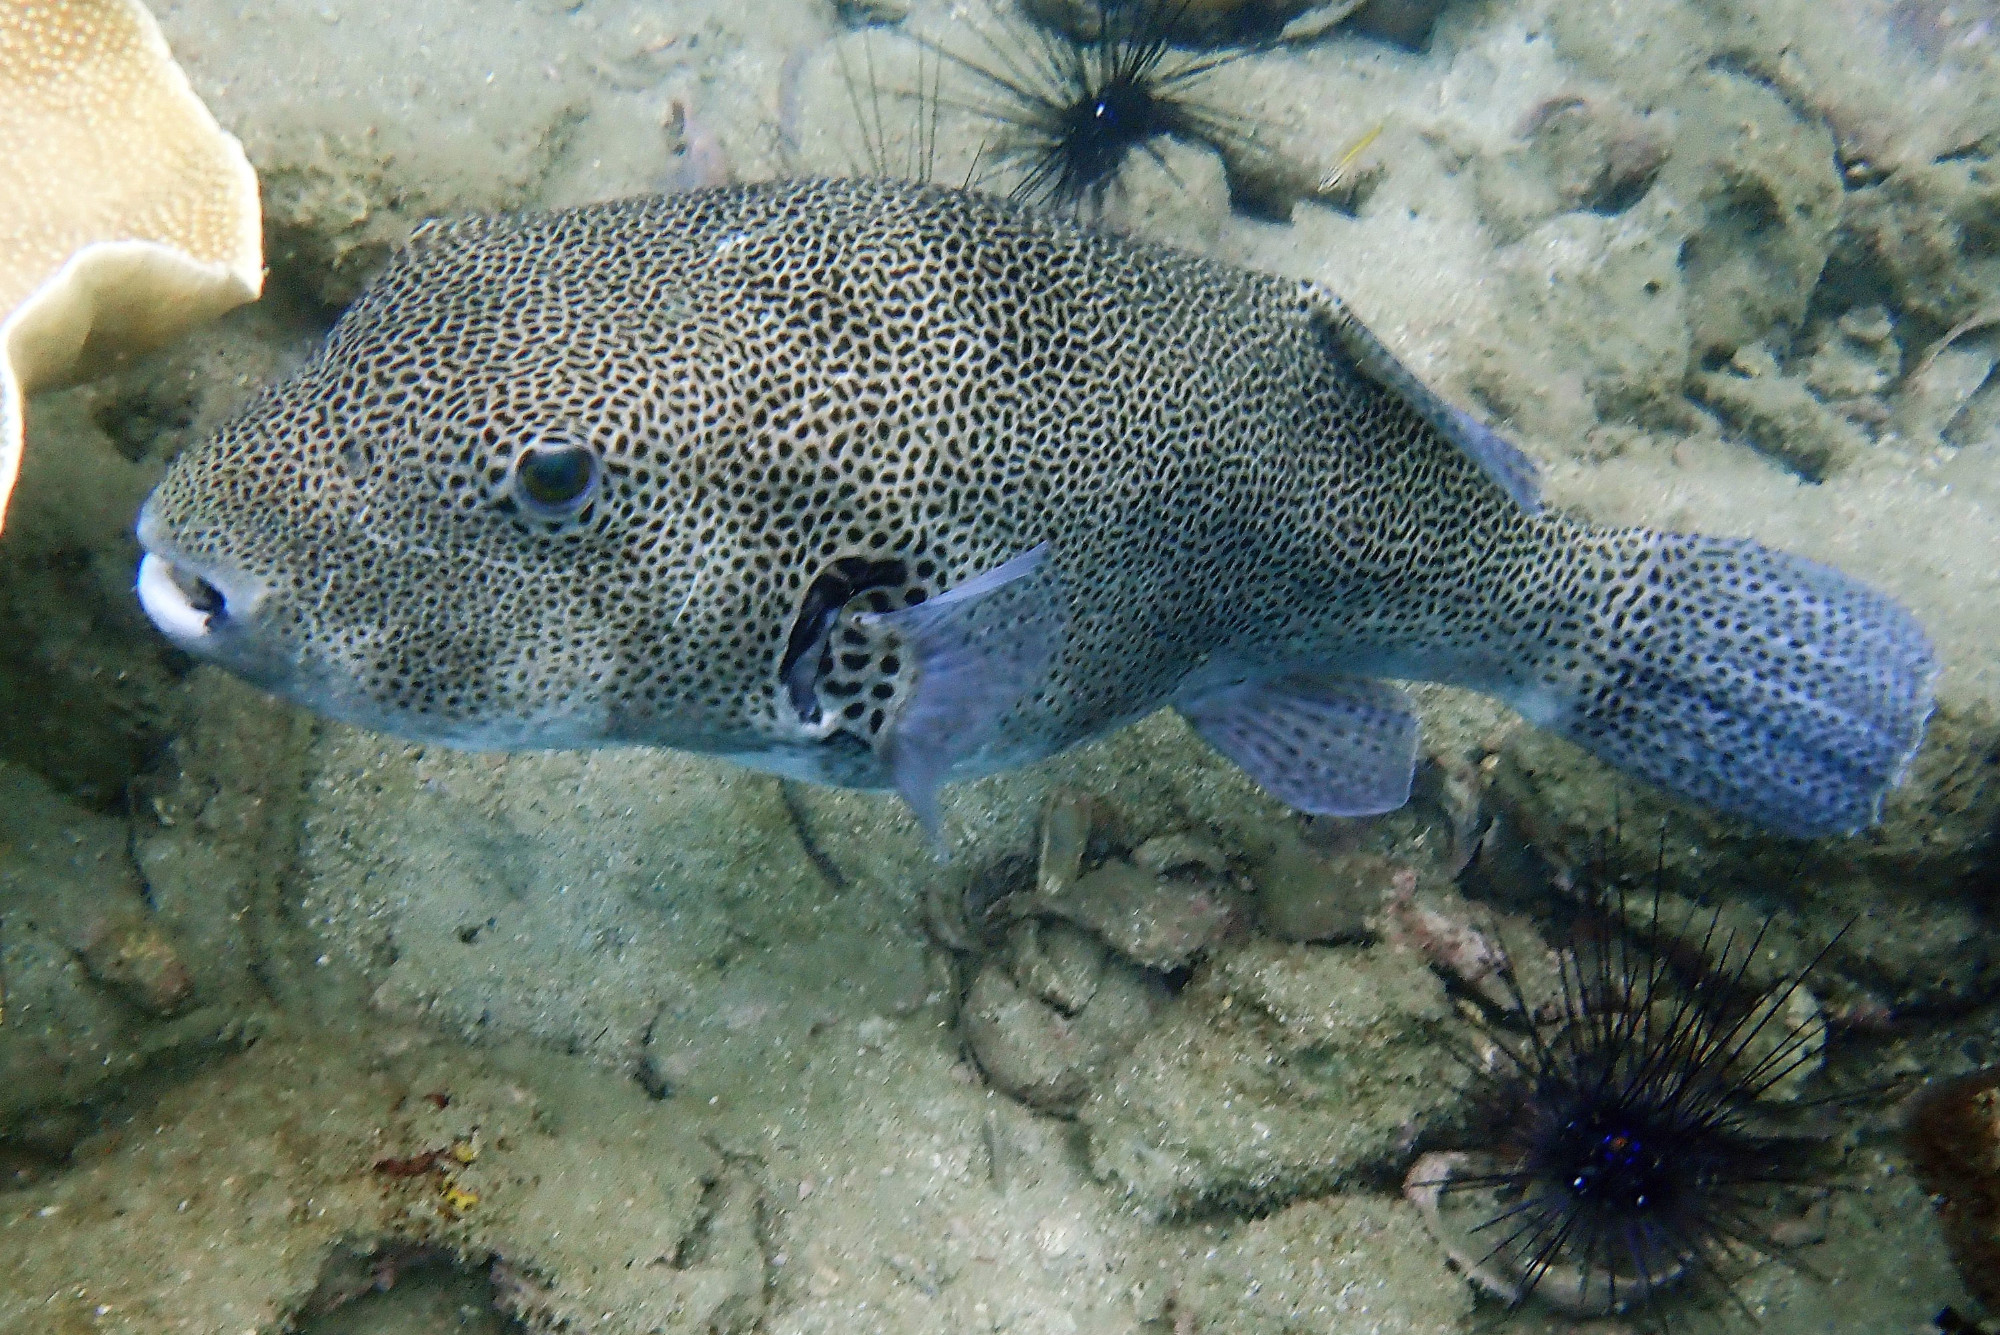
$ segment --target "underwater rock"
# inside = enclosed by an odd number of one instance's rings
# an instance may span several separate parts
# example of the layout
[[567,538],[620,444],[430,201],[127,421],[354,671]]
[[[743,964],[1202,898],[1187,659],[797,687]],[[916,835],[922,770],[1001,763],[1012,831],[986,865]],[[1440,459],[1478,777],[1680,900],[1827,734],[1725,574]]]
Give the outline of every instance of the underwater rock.
[[213,1332],[276,1332],[312,1298],[326,1269],[354,1251],[412,1248],[446,1251],[472,1265],[504,1264],[503,1298],[534,1332],[587,1328],[608,1335],[743,1331],[762,1310],[766,1268],[756,1230],[754,1189],[701,1140],[701,1126],[686,1115],[667,1123],[631,1083],[564,1057],[521,1053],[510,1059],[412,1031],[274,1036],[164,1094],[138,1125],[117,1124],[86,1143],[78,1167],[17,1194],[0,1226],[0,1330],[92,1329],[110,1335],[209,1335]]
[[1111,805],[1079,789],[1058,786],[1043,803],[1039,857],[1032,888],[1001,885],[983,892],[977,888],[1020,860],[1004,860],[958,892],[928,893],[924,911],[931,935],[958,953],[975,954],[991,936],[993,919],[1010,920],[997,950],[978,961],[960,1014],[968,1049],[995,1087],[1041,1110],[1070,1114],[1106,1065],[1130,1048],[1168,999],[1163,972],[1181,969],[1240,929],[1245,915],[1225,852],[1188,831],[1155,835],[1124,857],[1105,856],[1110,835],[1121,823]]
[[1986,138],[1994,127],[1992,91],[1999,67],[1991,40],[1994,13],[1990,0],[1895,0],[1879,5],[1870,0],[1718,0],[1697,10],[1725,59],[1732,55],[1783,90],[1787,99],[1834,130],[1853,180],[1861,180],[1902,163],[1946,159]]
[[1680,262],[1680,245],[1649,227],[1625,219],[1586,212],[1567,212],[1546,221],[1497,254],[1508,297],[1549,343],[1564,348],[1563,371],[1581,377],[1582,387],[1599,417],[1629,417],[1681,396],[1690,364],[1689,295]]
[[60,795],[38,776],[17,766],[0,763],[0,837],[8,856],[0,866],[0,895],[11,913],[40,920],[81,949],[98,918],[130,908],[145,910],[138,876],[127,854],[129,822],[86,809]]
[[245,1008],[268,1003],[273,992],[286,993],[313,950],[298,932],[286,896],[297,850],[302,788],[314,723],[281,703],[221,674],[202,672],[189,683],[184,694],[190,722],[144,782],[144,811],[134,822],[132,853],[155,913],[187,943],[186,961],[198,993],[207,1000]]
[[0,762],[0,921],[0,963],[10,1000],[0,1035],[0,1127],[24,1110],[70,1107],[154,1063],[232,1049],[254,1035],[275,993],[284,993],[302,961],[280,896],[297,836],[296,792],[310,723],[240,683],[203,672],[187,692],[191,727],[132,792],[138,810],[129,819],[103,816],[70,802],[28,771]]
[[123,811],[132,780],[154,761],[165,738],[180,725],[178,677],[186,670],[185,660],[147,631],[131,597],[132,517],[158,472],[155,464],[131,460],[95,419],[115,416],[92,410],[133,378],[115,374],[107,382],[35,400],[34,445],[13,495],[0,551],[0,757],[37,772],[61,793],[102,812]]
[[71,804],[26,770],[0,764],[0,943],[0,1133],[21,1117],[57,1115],[157,1062],[232,1047],[251,1035],[251,1008],[222,1003],[226,990],[203,995],[203,952],[184,936],[182,925],[147,902],[128,850],[131,824]]
[[134,1039],[130,1009],[89,979],[71,947],[32,922],[12,913],[0,929],[0,1007],[4,1007],[4,1025],[0,1025],[0,1132],[7,1132],[27,1116],[76,1103],[129,1069]]
[[987,960],[975,976],[963,1006],[961,1021],[966,1043],[993,1086],[1041,1111],[1071,1113],[1104,1066],[1130,1048],[1167,1000],[1166,988],[1159,978],[1107,954],[1098,940],[1061,920],[1026,919],[1013,925],[1006,960]]
[[0,1192],[30,1186],[60,1171],[68,1165],[74,1150],[89,1129],[89,1119],[79,1112],[64,1110],[31,1115],[0,1133]]
[[1779,373],[1773,360],[1760,348],[1739,348],[1728,370],[1697,374],[1690,381],[1691,395],[1714,410],[1753,447],[1773,457],[1809,481],[1818,482],[1860,460],[1869,446],[1862,432],[1820,401],[1802,380]]
[[1113,858],[1085,875],[1068,895],[1038,899],[1036,910],[1059,915],[1093,932],[1123,957],[1147,968],[1164,971],[1182,967],[1229,935],[1240,924],[1241,914],[1232,882],[1218,878],[1155,875],[1123,860]]
[[1036,890],[1043,898],[1065,895],[1081,876],[1094,831],[1110,822],[1111,814],[1102,801],[1079,789],[1059,787],[1050,793],[1045,803],[1040,830],[1039,855],[1036,871]]
[[418,10],[344,13],[332,5],[282,5],[254,14],[221,6],[175,6],[161,16],[197,91],[240,137],[261,181],[270,266],[330,306],[348,302],[387,256],[427,217],[520,208],[537,201],[587,104],[569,68],[577,61],[579,36],[525,11],[494,12],[475,23],[459,23],[451,15]]
[[265,206],[273,239],[271,265],[305,279],[314,298],[334,308],[351,301],[393,251],[407,243],[426,217],[519,208],[531,203],[561,143],[559,115],[523,134],[509,134],[486,148],[493,174],[479,178],[468,164],[444,176],[411,173],[402,155],[371,133],[337,132],[313,136],[305,141],[251,137],[251,147],[263,181]]
[[1832,403],[1883,393],[1902,375],[1902,354],[1893,319],[1884,307],[1872,304],[1853,308],[1822,329],[1806,366],[1804,380],[1813,393]]
[[[1666,888],[1709,903],[1739,895],[1756,904],[1784,903],[1798,930],[1821,943],[1840,935],[1817,979],[1829,987],[1828,1008],[1836,1016],[1879,1025],[1882,1012],[1939,1007],[1958,1009],[2000,989],[2000,946],[1963,890],[1984,874],[2000,812],[2000,729],[1984,704],[1955,707],[1948,701],[1932,716],[1926,740],[1903,787],[1890,794],[1882,824],[1861,838],[1801,844],[1687,808],[1615,776],[1575,749],[1526,728],[1509,735],[1495,771],[1492,795],[1515,836],[1575,869],[1599,864],[1608,875],[1633,875],[1648,885],[1656,873]],[[1523,885],[1522,895],[1548,895],[1545,883]]]
[[1449,1124],[1457,1116],[1468,1073],[1450,1054],[1447,1031],[1452,1019],[1442,986],[1413,954],[1386,948],[1314,948],[1257,941],[1228,949],[1204,966],[1167,1015],[1093,1088],[1078,1115],[1088,1133],[1092,1170],[1122,1187],[1142,1209],[1162,1217],[1212,1209],[1266,1210],[1400,1164],[1417,1137]]
[[1229,856],[1213,844],[1187,831],[1152,836],[1132,851],[1131,862],[1143,871],[1165,878],[1183,877],[1196,880],[1226,881],[1230,872]]
[[1698,356],[1725,354],[1765,336],[1775,327],[1797,328],[1828,259],[1842,215],[1842,188],[1831,135],[1823,125],[1808,124],[1767,85],[1722,69],[1710,69],[1689,80],[1673,104],[1680,123],[1673,156],[1659,172],[1657,189],[1687,237],[1681,255],[1694,348]]
[[2000,1310],[2000,1068],[1991,1068],[1959,1078],[1927,1091],[1918,1102],[1906,1132],[1908,1150],[1920,1182],[1936,1199],[1949,1247],[1967,1287],[1987,1306]]
[[1431,1335],[1456,1328],[1472,1314],[1472,1296],[1466,1285],[1449,1273],[1437,1248],[1416,1217],[1416,1212],[1401,1203],[1366,1196],[1338,1196],[1295,1204],[1271,1216],[1243,1224],[1222,1244],[1210,1250],[1171,1298],[1176,1330],[1234,1335],[1295,1335],[1299,1332],[1365,1330],[1377,1335]]
[[1608,216],[1626,212],[1647,192],[1671,152],[1671,139],[1655,118],[1644,116],[1619,101],[1569,93],[1536,106],[1523,126],[1524,144],[1497,156],[1478,159],[1475,178],[1483,217],[1508,240],[1514,240],[1539,223],[1563,212],[1582,211]]
[[1481,998],[1499,1014],[1519,1010],[1524,1004],[1533,1014],[1542,1015],[1561,1002],[1560,961],[1530,920],[1469,901],[1453,885],[1424,884],[1408,873],[1398,877],[1370,920],[1386,944],[1413,953],[1442,979]]
[[1069,1111],[1081,1096],[1101,1049],[1078,1034],[1068,1016],[1026,994],[1003,967],[990,963],[978,972],[966,997],[961,1022],[968,1047],[992,1086],[1034,1107],[1052,1111]]
[[[1172,4],[1147,0],[1137,12],[1147,23],[1159,27],[1162,37],[1197,43],[1224,43],[1241,34],[1271,31],[1296,16],[1317,10],[1335,10],[1334,24],[1339,22],[1363,0],[1173,0]],[[1087,38],[1098,32],[1108,6],[1097,0],[1023,0],[1022,9],[1027,15],[1063,34]]]
[[942,869],[925,880],[920,903],[920,922],[928,938],[956,955],[977,955],[992,944],[998,930],[996,909],[1032,872],[1032,863],[1017,854],[984,864],[967,874],[953,869]]
[[129,822],[92,813],[65,801],[32,774],[0,764],[0,839],[10,856],[0,867],[0,913],[35,925],[72,950],[90,978],[151,1015],[163,1016],[185,1005],[194,991],[185,948],[169,925],[157,917],[142,896],[139,877],[127,853]]
[[1902,313],[1942,332],[2000,302],[2000,259],[1990,242],[2000,224],[2000,176],[1990,155],[1969,152],[1946,161],[1899,163],[1885,179],[1848,194],[1831,271],[1857,290],[1887,290]]
[[1072,1016],[1088,1006],[1102,979],[1106,963],[1106,948],[1096,937],[1060,919],[1025,918],[1014,924],[1007,936],[1004,948],[1005,966],[1022,987],[1048,1005]]
[[143,1010],[159,1016],[169,1015],[188,1001],[193,992],[193,977],[181,949],[168,930],[141,906],[124,905],[91,919],[79,947],[78,956],[93,979],[113,988]]
[[[1917,359],[1896,394],[1894,417],[1898,428],[1921,441],[1941,440],[1952,445],[1974,444],[1981,417],[1990,425],[1993,372],[2000,359],[1988,338],[1964,338],[1951,341],[1947,335]],[[1975,411],[1975,404],[1987,409],[1983,412]]]
[[[1767,1019],[1740,1035],[1740,1064],[1749,1069],[1783,1049],[1784,1057],[1772,1063],[1783,1072],[1764,1083],[1757,1100],[1777,1105],[1798,1102],[1823,1066],[1829,1026],[1828,998],[1837,998],[1841,1023],[1860,1030],[1876,1027],[1871,1016],[1882,1004],[1847,981],[1826,974],[1819,952],[1830,943],[1803,933],[1788,917],[1763,915],[1753,903],[1733,899],[1707,904],[1644,882],[1637,889],[1625,888],[1607,908],[1611,914],[1605,927],[1631,938],[1639,948],[1673,960],[1685,977],[1695,979],[1742,1012]],[[1579,886],[1592,892],[1607,887]]]
[[1326,851],[1314,848],[1288,828],[1279,829],[1270,851],[1254,869],[1259,919],[1265,931],[1280,940],[1292,942],[1324,942],[1353,940],[1366,934],[1366,916],[1376,910],[1399,865],[1380,854],[1362,850]]
[[1230,183],[1223,160],[1212,148],[1162,136],[1148,143],[1145,152],[1134,153],[1117,175],[1115,188],[1105,197],[1101,223],[1113,230],[1202,253],[1213,250],[1230,213]]
[[360,970],[388,1012],[466,1032],[537,1039],[630,1070],[647,1029],[667,1008],[654,1042],[678,1088],[701,1088],[699,1053],[749,1052],[728,1014],[761,998],[775,1023],[818,1013],[828,992],[891,1014],[940,985],[927,977],[923,926],[956,953],[978,956],[998,945],[1015,913],[1032,890],[1043,812],[1056,787],[1093,791],[1079,867],[1128,845],[1120,824],[1147,831],[1195,826],[1234,846],[1246,826],[1281,819],[1281,809],[1168,711],[1157,717],[1053,760],[1033,774],[954,786],[944,796],[956,860],[942,869],[908,811],[891,797],[802,785],[797,789],[815,839],[853,889],[836,895],[805,856],[775,781],[724,763],[672,751],[639,749],[497,757],[415,747],[346,728],[329,729],[314,748],[292,891],[312,949]]
[[[1108,803],[1074,788],[1056,788],[1046,800],[1040,834],[1040,854],[1033,892],[1009,899],[1000,907],[1017,918],[1032,914],[1062,919],[1090,932],[1128,960],[1154,971],[1179,969],[1242,926],[1243,908],[1227,854],[1208,841],[1185,831],[1155,835],[1133,849],[1129,859],[1105,856],[1114,833],[1123,823]],[[945,925],[941,938],[974,936],[970,925]],[[953,917],[947,907],[931,906],[932,919]],[[961,922],[968,916],[963,905],[957,915]],[[1087,860],[1101,859],[1086,871]],[[983,907],[969,916],[984,917]]]
[[1365,0],[1349,21],[1349,28],[1355,32],[1415,51],[1427,48],[1436,21],[1450,0]]

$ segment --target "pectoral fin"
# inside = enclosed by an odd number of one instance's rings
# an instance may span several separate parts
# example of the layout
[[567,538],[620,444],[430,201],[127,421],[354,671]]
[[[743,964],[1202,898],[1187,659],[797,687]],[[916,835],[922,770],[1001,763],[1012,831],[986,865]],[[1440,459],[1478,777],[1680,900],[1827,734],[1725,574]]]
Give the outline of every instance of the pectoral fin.
[[941,836],[939,790],[949,773],[991,746],[1006,715],[1044,680],[1066,609],[1044,570],[1048,549],[1045,543],[936,597],[909,608],[857,617],[865,626],[891,629],[902,639],[913,666],[913,683],[908,701],[876,741],[897,788],[935,841]]
[[1232,684],[1175,701],[1176,707],[1204,740],[1243,769],[1271,794],[1302,812],[1342,816],[1372,815],[1398,808],[1409,799],[1420,727],[1402,691],[1381,682],[1297,672]]

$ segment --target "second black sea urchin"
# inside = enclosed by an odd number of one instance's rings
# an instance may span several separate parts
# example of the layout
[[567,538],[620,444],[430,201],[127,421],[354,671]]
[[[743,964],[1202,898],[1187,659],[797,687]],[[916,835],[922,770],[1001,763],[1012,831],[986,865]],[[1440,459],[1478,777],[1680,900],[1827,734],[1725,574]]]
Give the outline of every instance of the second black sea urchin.
[[1788,1258],[1773,1229],[1785,1206],[1822,1177],[1823,1139],[1800,1126],[1797,1087],[1818,1065],[1824,1030],[1803,988],[1811,964],[1775,981],[1751,982],[1769,925],[1745,935],[1723,928],[1720,912],[1691,912],[1664,934],[1657,899],[1644,923],[1616,896],[1581,945],[1559,956],[1556,988],[1537,1016],[1510,967],[1505,974],[1520,1024],[1491,1030],[1485,1146],[1422,1157],[1405,1185],[1455,1260],[1478,1284],[1511,1304],[1535,1298],[1577,1316],[1642,1311],[1664,1327],[1668,1295],[1692,1289],[1723,1295],[1750,1262]]
[[1170,39],[1188,0],[1109,0],[1095,8],[1090,32],[1055,32],[1035,24],[1007,43],[986,36],[983,56],[941,49],[944,58],[974,76],[978,92],[966,108],[995,122],[1001,129],[989,152],[996,163],[1017,173],[1011,192],[1016,199],[1093,214],[1116,188],[1121,171],[1134,153],[1158,153],[1153,141],[1165,136],[1210,147],[1228,164],[1252,155],[1252,124],[1199,93],[1200,84],[1219,67],[1254,53],[1255,47],[1235,46],[1204,53],[1181,52]]

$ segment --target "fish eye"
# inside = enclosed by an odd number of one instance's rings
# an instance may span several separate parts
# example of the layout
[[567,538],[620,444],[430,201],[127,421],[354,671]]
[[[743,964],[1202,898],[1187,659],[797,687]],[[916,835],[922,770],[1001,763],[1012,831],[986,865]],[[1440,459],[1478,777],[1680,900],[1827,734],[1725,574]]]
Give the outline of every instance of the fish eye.
[[512,467],[512,494],[523,511],[536,518],[551,520],[566,518],[579,512],[594,495],[602,474],[602,465],[595,451],[585,444],[560,438],[532,441],[516,452]]

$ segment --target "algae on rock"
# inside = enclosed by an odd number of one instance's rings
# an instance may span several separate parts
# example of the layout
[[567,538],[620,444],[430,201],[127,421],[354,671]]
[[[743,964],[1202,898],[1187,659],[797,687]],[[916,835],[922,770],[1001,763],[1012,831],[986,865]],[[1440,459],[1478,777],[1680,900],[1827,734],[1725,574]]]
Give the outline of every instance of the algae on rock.
[[1216,1209],[1261,1210],[1391,1171],[1407,1157],[1417,1136],[1449,1126],[1458,1115],[1469,1076],[1449,1048],[1452,1019],[1442,986],[1414,953],[1387,948],[1286,946],[1258,940],[1219,955],[1197,974],[1174,1008],[1093,1090],[1078,1115],[1088,1132],[1092,1166],[1152,1214],[1169,1217]]
[[1660,173],[1658,188],[1686,213],[1687,239],[1680,258],[1688,286],[1692,335],[1696,355],[1731,352],[1779,327],[1797,328],[1824,269],[1841,215],[1842,187],[1830,132],[1805,121],[1767,85],[1718,68],[1694,77],[1674,100],[1683,122],[1674,154]]
[[742,1199],[748,1182],[700,1139],[700,1121],[666,1119],[632,1084],[553,1055],[476,1050],[404,1029],[277,1034],[166,1093],[146,1117],[100,1132],[86,1164],[15,1199],[0,1224],[0,1330],[89,1328],[110,1335],[193,1335],[278,1329],[312,1297],[326,1268],[352,1249],[419,1245],[479,1263],[501,1260],[512,1277],[502,1295],[534,1331],[573,1329],[580,1321],[607,1335],[744,1330],[763,1306],[764,1258]]
[[1339,1196],[1302,1202],[1243,1226],[1221,1245],[1213,1247],[1173,1293],[1173,1314],[1193,1331],[1225,1335],[1318,1335],[1322,1332],[1365,1329],[1376,1335],[1430,1335],[1455,1329],[1472,1314],[1472,1291],[1445,1265],[1445,1258],[1406,1203],[1363,1196]]

